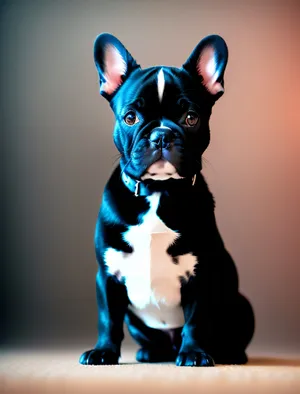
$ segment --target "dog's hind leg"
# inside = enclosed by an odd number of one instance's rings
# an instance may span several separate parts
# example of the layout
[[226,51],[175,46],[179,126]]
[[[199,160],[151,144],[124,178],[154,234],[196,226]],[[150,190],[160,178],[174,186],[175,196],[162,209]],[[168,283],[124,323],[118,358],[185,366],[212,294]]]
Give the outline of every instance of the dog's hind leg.
[[245,351],[253,336],[255,325],[253,310],[250,303],[243,295],[239,294],[237,297],[235,302],[224,307],[221,313],[215,318],[213,326],[213,343],[208,344],[209,351],[217,364],[243,364],[247,363],[248,359]]
[[133,338],[141,347],[137,352],[136,356],[136,360],[140,362],[150,363],[153,362],[171,362],[175,361],[180,346],[181,336],[181,328],[169,331],[165,331],[148,327],[144,323],[140,318],[135,315],[132,311],[128,309],[125,319],[129,332]]

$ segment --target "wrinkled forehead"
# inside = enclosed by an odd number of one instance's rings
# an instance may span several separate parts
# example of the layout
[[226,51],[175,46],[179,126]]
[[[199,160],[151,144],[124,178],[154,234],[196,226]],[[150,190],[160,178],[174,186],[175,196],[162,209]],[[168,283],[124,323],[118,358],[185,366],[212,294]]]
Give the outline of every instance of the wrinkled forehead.
[[191,78],[185,71],[174,67],[158,66],[142,70],[140,69],[135,71],[122,86],[117,94],[117,106],[129,106],[141,97],[145,101],[145,105],[151,103],[151,106],[163,106],[167,103],[172,103],[189,94],[194,90]]

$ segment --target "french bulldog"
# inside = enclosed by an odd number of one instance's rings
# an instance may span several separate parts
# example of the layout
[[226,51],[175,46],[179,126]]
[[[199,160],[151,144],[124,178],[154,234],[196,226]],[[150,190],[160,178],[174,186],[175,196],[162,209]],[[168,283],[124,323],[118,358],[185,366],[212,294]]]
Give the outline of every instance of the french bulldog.
[[228,48],[222,37],[211,34],[200,41],[181,68],[158,66],[142,69],[120,41],[111,34],[103,33],[96,38],[94,45],[94,58],[99,77],[101,95],[107,99],[115,115],[114,142],[120,154],[120,160],[105,187],[95,230],[95,250],[99,268],[96,277],[96,291],[98,310],[98,339],[94,348],[83,353],[78,361],[85,365],[110,365],[119,363],[125,322],[131,335],[140,346],[135,358],[140,362],[175,362],[177,366],[213,366],[217,364],[243,364],[248,361],[246,350],[253,336],[255,325],[253,309],[247,298],[240,293],[236,266],[225,246],[217,227],[214,211],[214,199],[202,174],[202,156],[210,141],[209,121],[214,104],[224,94],[224,74],[228,58]]

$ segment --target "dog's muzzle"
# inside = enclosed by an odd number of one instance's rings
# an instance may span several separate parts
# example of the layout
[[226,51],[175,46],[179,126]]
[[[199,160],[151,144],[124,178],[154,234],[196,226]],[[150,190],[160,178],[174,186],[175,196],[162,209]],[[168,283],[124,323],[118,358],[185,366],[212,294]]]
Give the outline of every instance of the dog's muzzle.
[[150,145],[153,149],[169,149],[171,148],[176,136],[175,135],[174,133],[170,128],[166,127],[158,127],[154,129],[153,129],[149,137]]

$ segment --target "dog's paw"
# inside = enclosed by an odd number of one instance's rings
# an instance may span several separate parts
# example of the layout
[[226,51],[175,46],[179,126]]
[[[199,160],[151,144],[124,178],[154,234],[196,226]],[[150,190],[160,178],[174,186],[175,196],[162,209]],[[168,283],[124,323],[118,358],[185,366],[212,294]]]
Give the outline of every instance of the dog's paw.
[[118,364],[118,362],[119,356],[113,352],[108,350],[92,349],[85,352],[80,356],[79,363],[83,365],[113,365]]
[[152,349],[142,348],[137,351],[136,356],[136,360],[139,362],[145,363],[166,362],[174,362],[176,357],[175,352],[174,353],[172,349],[167,350],[161,349]]
[[213,358],[206,353],[202,352],[185,352],[187,353],[181,352],[183,353],[179,353],[176,359],[176,365],[179,366],[206,367],[210,367],[215,365]]

